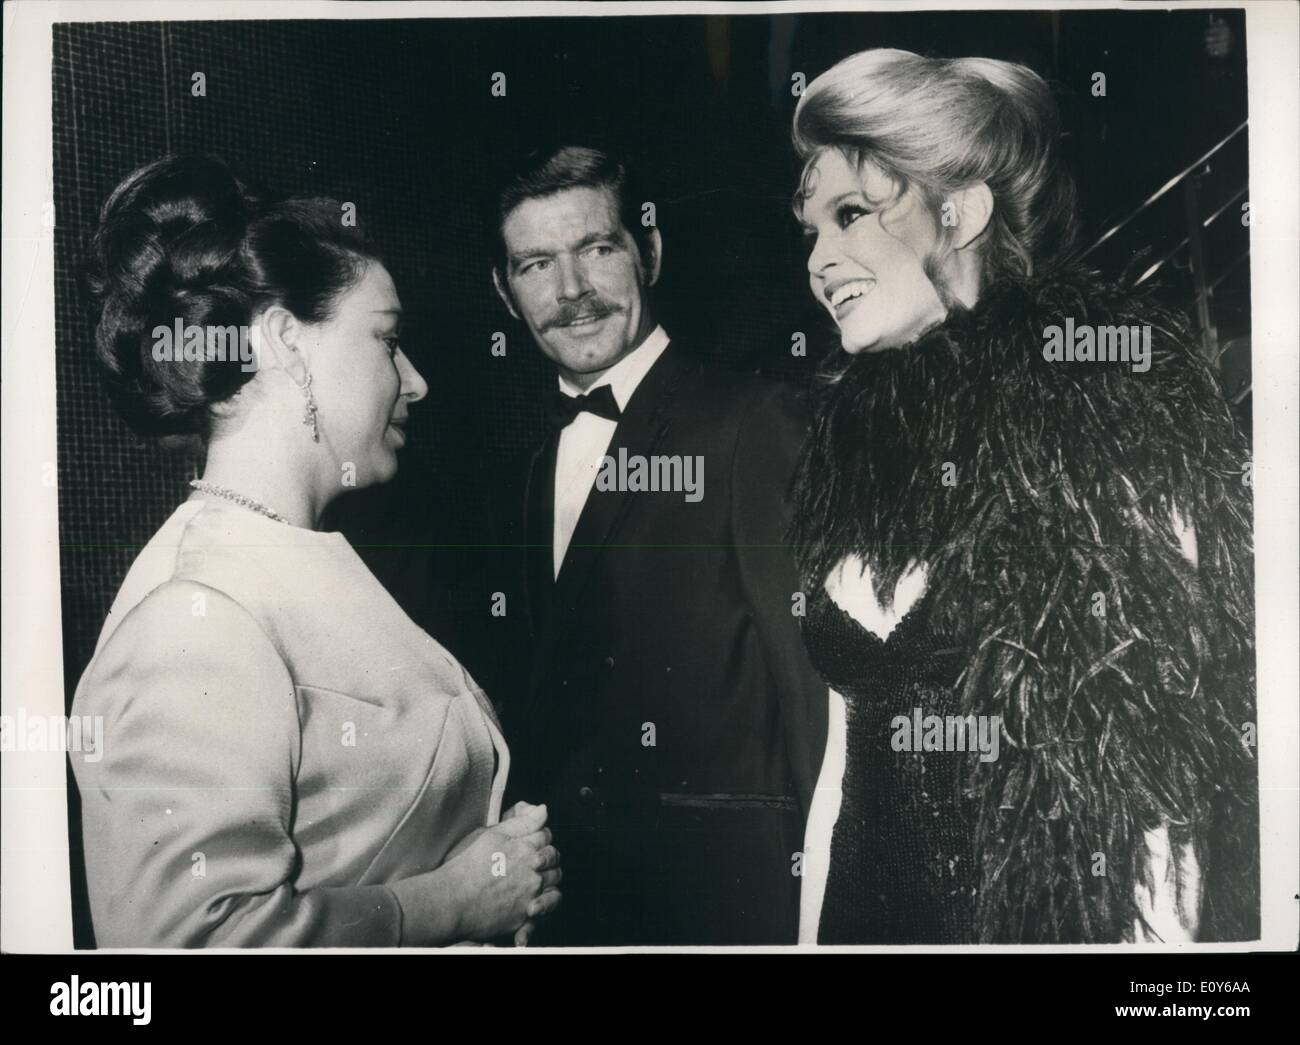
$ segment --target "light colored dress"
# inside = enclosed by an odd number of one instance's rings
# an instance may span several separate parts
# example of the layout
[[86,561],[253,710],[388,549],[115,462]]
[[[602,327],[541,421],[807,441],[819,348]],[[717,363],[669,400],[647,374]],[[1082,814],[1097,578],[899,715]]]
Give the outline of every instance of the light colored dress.
[[405,615],[340,535],[295,528],[221,501],[191,500],[181,505],[141,552],[121,587],[75,696],[73,714],[103,717],[103,751],[72,761],[81,796],[86,868],[94,929],[99,947],[396,946],[402,941],[401,909],[388,884],[436,868],[466,834],[498,820],[510,759],[491,704],[458,662]]

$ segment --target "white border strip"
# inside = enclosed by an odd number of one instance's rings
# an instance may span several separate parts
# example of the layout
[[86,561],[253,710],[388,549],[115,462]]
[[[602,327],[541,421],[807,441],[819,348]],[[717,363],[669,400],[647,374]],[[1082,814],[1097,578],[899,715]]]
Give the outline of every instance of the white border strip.
[[[955,2],[802,3],[321,3],[309,0],[231,2],[138,0],[109,4],[87,0],[14,0],[4,6],[3,290],[0,341],[0,496],[3,506],[0,582],[0,710],[11,715],[20,704],[31,714],[63,714],[57,490],[44,479],[55,462],[53,231],[42,219],[52,195],[51,28],[55,22],[154,20],[468,18],[730,14],[756,16],[814,12],[1156,9],[1144,2],[1006,2],[978,6]],[[1298,390],[1300,273],[1297,186],[1300,7],[1289,3],[1200,1],[1169,6],[1211,9],[1245,7],[1247,13],[1252,223],[1251,231],[1259,693],[1263,889],[1261,945],[1189,945],[1178,950],[1214,951],[1293,950],[1300,942],[1300,909],[1293,900],[1300,877],[1300,792],[1296,785],[1300,756],[1300,611]],[[0,758],[0,948],[9,951],[68,951],[72,945],[64,755],[23,753]],[[1166,952],[1162,945],[985,948],[817,948],[818,953],[836,951],[1020,950],[1033,953]],[[733,948],[684,948],[690,951],[727,951]],[[473,948],[440,953],[483,953]]]

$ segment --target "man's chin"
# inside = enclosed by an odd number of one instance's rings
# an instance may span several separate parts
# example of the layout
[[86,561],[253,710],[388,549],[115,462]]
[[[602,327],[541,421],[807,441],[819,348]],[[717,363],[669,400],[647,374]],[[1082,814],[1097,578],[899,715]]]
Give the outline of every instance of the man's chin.
[[575,343],[567,339],[555,339],[547,346],[552,350],[547,353],[560,367],[576,375],[595,374],[607,369],[625,355],[628,349],[626,342],[603,339],[599,342]]

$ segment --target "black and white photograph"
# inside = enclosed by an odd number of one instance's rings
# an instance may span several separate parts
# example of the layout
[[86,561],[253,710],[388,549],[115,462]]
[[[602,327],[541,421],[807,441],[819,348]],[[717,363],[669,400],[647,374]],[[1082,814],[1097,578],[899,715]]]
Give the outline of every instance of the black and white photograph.
[[[826,4],[19,3],[5,4],[3,944],[4,952],[488,952],[791,951],[1125,952],[1285,951],[1297,948],[1297,402],[1296,9],[1288,3]],[[75,979],[51,1014],[89,1013]]]

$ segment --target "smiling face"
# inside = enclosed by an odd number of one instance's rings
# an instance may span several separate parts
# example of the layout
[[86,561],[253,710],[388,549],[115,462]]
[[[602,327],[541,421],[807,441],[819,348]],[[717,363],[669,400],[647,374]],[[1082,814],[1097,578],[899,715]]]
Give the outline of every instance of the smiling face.
[[939,232],[921,196],[910,188],[899,194],[892,179],[868,161],[858,171],[838,149],[824,149],[808,173],[801,217],[812,248],[808,264],[812,294],[838,324],[843,348],[849,352],[876,351],[906,345],[945,317],[946,309],[925,270],[925,262],[941,244]]
[[398,339],[401,309],[394,283],[383,265],[370,261],[360,279],[339,298],[329,319],[319,324],[306,325],[314,397],[317,403],[322,443],[328,445],[338,466],[354,463],[357,488],[391,479],[397,472],[397,450],[406,443],[405,426],[409,406],[426,396],[428,386],[401,350]]
[[505,218],[501,230],[506,250],[507,272],[493,272],[497,289],[512,314],[526,324],[541,349],[575,385],[585,388],[638,345],[654,328],[645,291],[657,278],[658,236],[652,233],[652,270],[646,270],[634,239],[622,223],[614,193],[606,188],[575,187],[520,203]]

